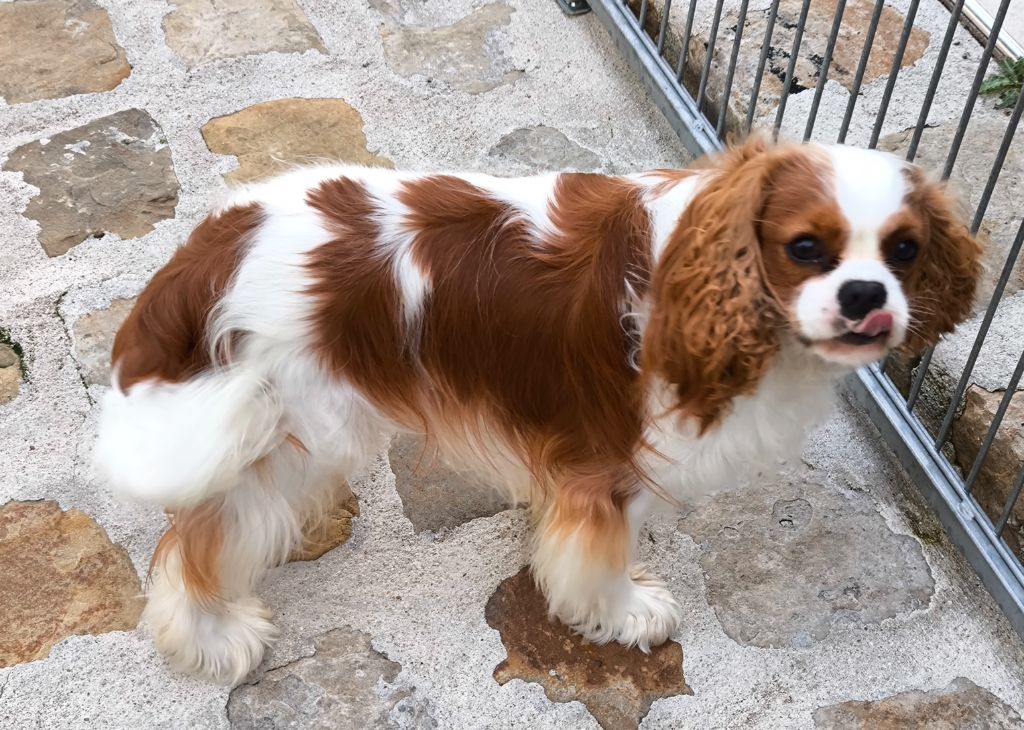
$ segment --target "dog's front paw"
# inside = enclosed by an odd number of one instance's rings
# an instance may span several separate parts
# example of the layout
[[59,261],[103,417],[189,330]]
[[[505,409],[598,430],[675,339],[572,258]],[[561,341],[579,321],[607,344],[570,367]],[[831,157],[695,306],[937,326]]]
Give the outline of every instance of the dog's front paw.
[[650,652],[651,647],[662,644],[677,631],[681,623],[682,613],[680,607],[663,581],[643,566],[635,566],[631,574],[634,589],[625,610],[625,614],[616,633],[614,640],[627,646],[636,646],[646,653]]
[[635,646],[649,654],[651,647],[663,644],[681,625],[681,609],[664,582],[640,564],[631,569],[629,580],[623,581],[623,586],[615,597],[601,610],[591,613],[586,620],[571,623],[572,628],[589,640],[599,644],[614,641],[629,647]]

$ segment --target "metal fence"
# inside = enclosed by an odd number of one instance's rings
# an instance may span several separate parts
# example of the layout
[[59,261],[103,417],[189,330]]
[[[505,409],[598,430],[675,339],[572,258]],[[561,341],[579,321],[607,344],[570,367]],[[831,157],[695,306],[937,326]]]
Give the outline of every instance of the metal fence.
[[[781,0],[770,0],[770,7],[753,6],[746,0],[692,0],[672,10],[672,0],[591,0],[590,4],[624,56],[639,73],[655,101],[685,145],[695,156],[720,149],[725,132],[744,134],[754,126],[783,127],[812,0],[801,0],[798,21],[785,24],[792,37],[790,50],[771,59]],[[848,381],[848,391],[867,412],[937,514],[950,539],[959,547],[1016,629],[1024,637],[1024,567],[1007,542],[1007,524],[1023,511],[1024,463],[1005,490],[1008,494],[998,513],[988,514],[972,493],[1024,372],[1024,350],[1005,388],[1005,392],[970,467],[956,466],[944,454],[983,346],[1024,242],[1024,224],[1021,220],[983,314],[979,312],[975,339],[942,413],[926,426],[921,416],[922,389],[932,369],[932,350],[917,363],[902,363],[905,378],[900,388],[891,376],[900,363],[865,368]],[[875,0],[863,37],[863,46],[848,86],[848,100],[835,138],[825,140],[816,131],[822,101],[848,1],[834,0],[834,13],[823,52],[817,55],[818,72],[810,103],[803,112],[803,140],[846,142],[855,118],[861,121],[861,143],[874,148],[881,137],[922,0],[911,0],[903,8],[903,25],[892,58],[880,97],[864,101],[861,92],[886,1]],[[941,171],[945,178],[952,174],[993,57],[1004,59],[1021,51],[999,34],[1011,2],[1003,0],[994,15],[986,17],[974,1],[942,0],[948,10],[948,20],[904,154],[911,162],[918,154],[940,84],[951,66],[950,53],[965,24],[981,25],[983,32],[974,34],[984,44],[975,70],[956,91],[965,101]],[[974,233],[981,227],[1024,110],[1024,92],[1022,88],[997,147],[993,139],[992,165],[971,221]],[[756,12],[765,25],[748,89],[740,89],[735,78],[748,19]],[[774,108],[761,95],[767,64],[786,59],[780,94]],[[705,30],[700,38],[694,34],[698,25]],[[1024,346],[1024,326],[1018,336]]]

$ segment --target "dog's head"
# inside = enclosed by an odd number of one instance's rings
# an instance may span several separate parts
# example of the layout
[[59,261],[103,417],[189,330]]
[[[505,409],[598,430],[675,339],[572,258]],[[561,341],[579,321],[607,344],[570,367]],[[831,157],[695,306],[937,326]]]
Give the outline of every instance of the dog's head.
[[710,168],[657,262],[653,283],[654,305],[645,345],[648,366],[664,375],[679,391],[681,406],[698,415],[705,426],[714,420],[726,402],[755,385],[786,335],[821,360],[852,368],[875,361],[894,350],[916,352],[935,342],[969,314],[980,267],[980,248],[954,210],[953,203],[940,184],[929,181],[920,170],[887,153],[838,146],[778,145],[756,138],[710,160]]

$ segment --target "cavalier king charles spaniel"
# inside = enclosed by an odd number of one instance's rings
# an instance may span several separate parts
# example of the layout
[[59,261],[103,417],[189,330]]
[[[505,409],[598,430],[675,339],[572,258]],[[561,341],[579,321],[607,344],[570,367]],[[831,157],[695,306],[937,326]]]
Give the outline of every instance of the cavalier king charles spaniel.
[[114,343],[112,387],[103,399],[95,457],[98,473],[116,492],[166,507],[171,525],[154,552],[145,614],[159,648],[177,669],[234,684],[258,664],[276,631],[256,591],[266,571],[285,560],[322,516],[346,477],[358,475],[397,431],[421,434],[446,460],[530,505],[532,572],[554,616],[590,640],[649,648],[667,640],[679,627],[682,611],[663,582],[635,560],[634,544],[647,515],[736,484],[798,448],[809,429],[826,414],[836,379],[891,352],[918,353],[969,315],[979,269],[979,248],[940,185],[894,155],[839,146],[777,144],[756,137],[689,170],[662,170],[622,176],[557,172],[510,180],[478,174],[426,174],[347,166],[309,166],[237,190],[202,222],[142,293]]

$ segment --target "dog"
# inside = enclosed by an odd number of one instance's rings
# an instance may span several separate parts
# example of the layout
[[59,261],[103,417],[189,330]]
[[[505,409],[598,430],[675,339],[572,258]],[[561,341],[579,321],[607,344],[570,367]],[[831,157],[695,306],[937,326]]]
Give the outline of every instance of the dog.
[[969,315],[979,270],[980,244],[969,234],[944,186],[891,154],[839,146],[785,144],[754,137],[688,170],[663,170],[620,176],[564,172],[509,180],[477,174],[427,174],[337,165],[302,168],[238,189],[204,220],[143,291],[112,346],[112,386],[103,398],[94,457],[98,473],[116,492],[165,507],[172,523],[154,553],[145,614],[159,648],[176,669],[233,685],[258,665],[276,630],[255,591],[267,570],[283,562],[325,510],[341,478],[358,474],[397,431],[420,433],[447,459],[531,506],[531,570],[554,616],[594,643],[614,641],[648,651],[678,630],[682,612],[663,582],[633,559],[638,531],[651,512],[713,495],[799,448],[811,428],[826,415],[837,379],[890,353],[917,354]]

